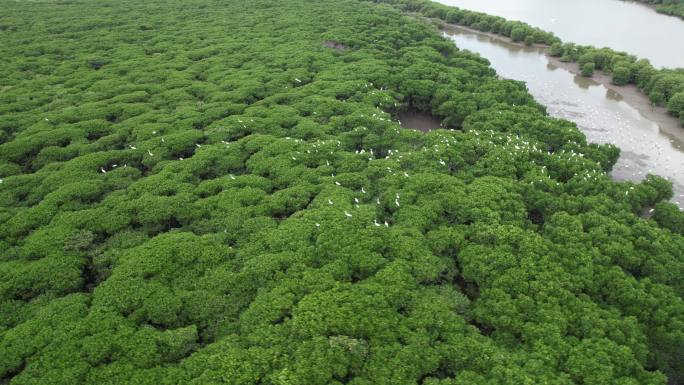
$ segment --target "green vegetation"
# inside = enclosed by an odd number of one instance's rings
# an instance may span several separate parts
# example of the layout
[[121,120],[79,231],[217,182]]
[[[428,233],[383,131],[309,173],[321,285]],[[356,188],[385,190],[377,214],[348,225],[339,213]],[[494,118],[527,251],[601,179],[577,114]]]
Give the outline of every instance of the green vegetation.
[[658,12],[670,15],[679,17],[684,19],[684,0],[636,0],[643,3],[655,5]]
[[417,13],[423,16],[433,18],[485,32],[489,32],[510,38],[515,42],[523,42],[528,45],[535,43],[549,46],[549,54],[567,62],[578,62],[580,73],[593,74],[585,64],[593,63],[595,70],[600,70],[613,75],[613,84],[620,85],[634,84],[649,97],[654,105],[666,105],[675,117],[679,117],[684,127],[684,114],[673,112],[681,109],[669,107],[669,102],[676,94],[684,94],[684,68],[674,69],[655,69],[647,59],[639,59],[632,55],[607,48],[598,48],[591,46],[582,46],[571,43],[564,43],[552,34],[518,21],[509,21],[503,18],[483,13],[465,10],[427,0],[373,0],[374,2],[387,3],[405,12]]
[[[353,0],[157,1],[80,1],[20,2],[1,0],[0,95],[0,384],[139,384],[425,384],[661,384],[684,377],[684,215],[670,202],[671,186],[665,179],[651,175],[641,184],[613,182],[607,174],[620,154],[616,147],[590,144],[573,123],[549,117],[520,82],[499,79],[483,58],[457,49],[430,25],[403,15],[391,6]],[[395,116],[410,107],[436,115],[447,128],[425,133],[401,128]],[[533,29],[515,24],[524,40]],[[654,206],[653,219],[640,216]],[[538,30],[536,42],[549,38]]]

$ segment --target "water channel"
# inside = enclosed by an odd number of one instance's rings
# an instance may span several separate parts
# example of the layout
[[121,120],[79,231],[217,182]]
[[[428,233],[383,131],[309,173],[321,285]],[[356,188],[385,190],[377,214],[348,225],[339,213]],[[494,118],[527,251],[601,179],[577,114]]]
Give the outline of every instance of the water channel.
[[553,32],[564,41],[600,47],[605,46],[649,59],[654,66],[671,68],[684,67],[684,45],[681,41],[684,37],[684,22],[678,18],[660,14],[640,3],[612,0],[435,0],[444,4],[504,17],[510,20],[520,20],[547,31]]
[[546,106],[550,115],[571,120],[584,132],[590,142],[615,144],[622,150],[620,158],[612,173],[614,179],[639,181],[649,173],[660,175],[672,181],[675,192],[674,202],[684,209],[684,129],[673,119],[667,124],[650,119],[636,108],[625,101],[619,90],[609,88],[591,79],[576,75],[557,65],[546,56],[542,48],[525,47],[482,34],[458,28],[448,28],[445,33],[459,48],[476,52],[489,60],[499,76],[526,82],[530,92],[536,100]]

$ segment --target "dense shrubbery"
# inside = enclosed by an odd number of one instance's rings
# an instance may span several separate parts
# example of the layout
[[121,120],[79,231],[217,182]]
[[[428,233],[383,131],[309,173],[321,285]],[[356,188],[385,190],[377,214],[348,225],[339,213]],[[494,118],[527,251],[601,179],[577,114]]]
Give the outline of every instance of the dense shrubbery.
[[[640,184],[612,182],[607,174],[619,155],[617,147],[589,144],[573,123],[548,117],[519,81],[499,80],[483,58],[456,49],[433,29],[386,6],[350,0],[221,2],[195,0],[179,2],[3,2],[0,92],[0,382],[11,384],[429,384],[666,384],[665,376],[684,377],[684,259],[683,214],[667,201],[672,195],[670,183],[654,175]],[[400,128],[395,114],[411,107],[438,115],[448,129],[424,133]],[[653,220],[640,215],[655,206]]]
[[[571,43],[564,43],[552,34],[518,21],[509,21],[500,17],[444,5],[430,0],[371,0],[375,2],[391,4],[397,8],[406,12],[417,12],[426,17],[437,18],[446,22],[469,27],[484,32],[490,32],[511,38],[514,42],[523,42],[528,45],[537,44],[549,45],[549,54],[558,57],[563,61],[579,63],[580,72],[585,76],[592,76],[595,70],[601,70],[612,75],[614,84],[619,85],[635,84],[648,96],[653,104],[667,106],[670,113],[680,118],[684,127],[684,113],[679,101],[684,95],[684,69],[656,69],[645,59],[638,59],[634,56],[607,48],[597,48],[590,46],[582,46]],[[671,106],[670,100],[677,94],[681,94]]]
[[684,19],[684,0],[636,0],[645,3],[652,4],[656,5],[656,10],[661,13],[679,17]]

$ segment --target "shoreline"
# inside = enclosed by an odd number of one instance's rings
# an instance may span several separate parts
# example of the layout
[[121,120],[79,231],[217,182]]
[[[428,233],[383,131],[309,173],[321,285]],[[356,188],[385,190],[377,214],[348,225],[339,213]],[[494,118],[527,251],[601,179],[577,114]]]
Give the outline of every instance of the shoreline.
[[[667,112],[667,108],[659,106],[655,107],[651,106],[648,96],[641,92],[635,85],[631,84],[623,86],[618,86],[613,84],[610,76],[601,71],[596,71],[593,76],[588,78],[605,87],[606,89],[614,91],[622,97],[624,102],[636,110],[645,118],[657,124],[662,131],[676,137],[680,140],[684,141],[684,127],[681,126],[679,120]],[[449,33],[449,30],[458,30],[488,37],[505,43],[527,48],[536,48],[544,55],[549,63],[557,67],[565,70],[575,75],[582,76],[578,63],[572,62],[563,62],[558,58],[549,55],[549,46],[541,44],[527,45],[522,42],[514,42],[511,38],[488,32],[484,32],[471,28],[453,24],[445,23],[440,20],[439,29],[444,32]]]

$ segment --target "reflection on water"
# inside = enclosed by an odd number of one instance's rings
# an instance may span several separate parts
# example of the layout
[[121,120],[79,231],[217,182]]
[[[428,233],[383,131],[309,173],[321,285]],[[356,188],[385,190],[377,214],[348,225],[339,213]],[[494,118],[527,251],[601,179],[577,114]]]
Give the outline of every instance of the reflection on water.
[[535,99],[546,106],[550,115],[574,121],[592,143],[613,143],[622,149],[621,156],[612,173],[614,179],[639,181],[651,172],[671,179],[675,192],[675,202],[684,209],[684,129],[681,135],[673,135],[663,131],[657,123],[647,119],[637,110],[625,102],[618,92],[608,89],[594,80],[573,74],[550,63],[541,49],[529,47],[524,47],[460,29],[453,29],[447,34],[459,48],[476,52],[490,61],[492,66],[501,77],[524,81]]
[[398,115],[400,124],[405,128],[416,129],[425,132],[441,127],[441,121],[437,118],[429,114],[425,113],[415,110],[408,110],[410,111],[400,112]]
[[649,59],[656,66],[662,66],[670,68],[684,67],[684,44],[673,42],[673,37],[684,37],[684,23],[678,18],[660,14],[639,3],[611,0],[504,0],[500,1],[486,0],[436,0],[441,3],[475,11],[501,16],[511,20],[520,20],[554,33],[563,40],[580,44],[601,47],[605,46]]

